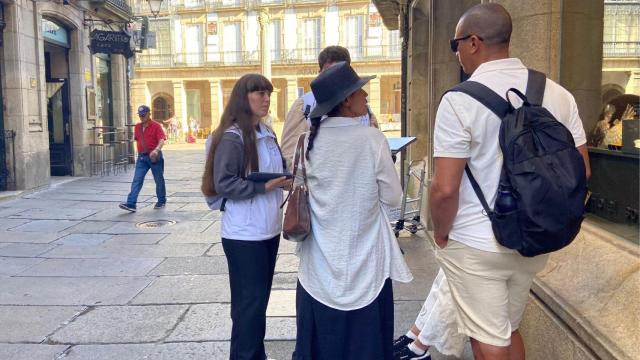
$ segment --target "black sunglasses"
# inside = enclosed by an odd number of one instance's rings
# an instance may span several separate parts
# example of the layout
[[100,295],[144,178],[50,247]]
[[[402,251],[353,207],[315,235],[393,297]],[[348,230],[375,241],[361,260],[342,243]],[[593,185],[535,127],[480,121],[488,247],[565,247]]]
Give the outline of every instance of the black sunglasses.
[[455,54],[458,50],[458,46],[460,40],[461,41],[471,38],[472,36],[476,36],[480,41],[484,41],[483,40],[480,36],[473,34],[469,34],[469,35],[458,38],[455,38],[450,40],[450,45],[451,49]]

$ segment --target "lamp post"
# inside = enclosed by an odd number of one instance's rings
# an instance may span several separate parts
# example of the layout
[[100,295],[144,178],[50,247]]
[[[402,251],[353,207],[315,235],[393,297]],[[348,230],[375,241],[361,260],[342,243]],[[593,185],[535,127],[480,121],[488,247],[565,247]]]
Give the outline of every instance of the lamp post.
[[157,17],[160,11],[162,3],[163,0],[147,0],[151,12],[154,17]]

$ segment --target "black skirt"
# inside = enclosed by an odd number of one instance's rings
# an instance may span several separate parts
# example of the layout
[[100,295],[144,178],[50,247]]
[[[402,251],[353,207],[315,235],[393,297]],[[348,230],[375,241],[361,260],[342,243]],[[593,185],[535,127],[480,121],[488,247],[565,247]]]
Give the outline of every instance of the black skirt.
[[364,308],[350,311],[342,311],[327,306],[314,299],[298,281],[296,297],[297,323],[297,333],[295,351],[292,356],[292,360],[391,360],[393,356],[394,311],[392,281],[387,279],[382,289],[375,300]]

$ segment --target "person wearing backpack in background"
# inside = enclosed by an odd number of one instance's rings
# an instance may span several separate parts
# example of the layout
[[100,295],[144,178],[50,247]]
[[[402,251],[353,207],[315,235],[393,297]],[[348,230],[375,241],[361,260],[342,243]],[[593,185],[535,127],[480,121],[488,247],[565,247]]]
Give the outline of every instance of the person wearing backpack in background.
[[[290,168],[298,140],[301,134],[309,131],[311,126],[309,115],[316,105],[316,100],[311,90],[295,100],[287,114],[285,120],[282,135],[282,148],[283,154]],[[349,50],[341,46],[328,46],[322,50],[318,56],[319,72],[321,73],[332,65],[342,61],[350,65],[351,61]],[[378,128],[378,124],[376,118],[367,105],[368,114],[361,116],[359,121],[366,126],[372,126]]]
[[[503,171],[503,157],[506,167],[515,166],[511,161],[514,153],[502,153],[500,139],[508,135],[506,117],[501,118],[473,96],[455,88],[443,96],[436,117],[434,140],[435,173],[430,191],[430,207],[433,223],[437,258],[446,275],[451,290],[459,330],[470,337],[475,358],[496,360],[509,359],[524,359],[524,344],[518,328],[524,311],[533,277],[545,266],[549,255],[532,256],[525,248],[509,249],[499,244],[509,242],[491,227],[501,229],[500,206],[515,206],[516,213],[536,204],[523,203],[526,199],[516,191],[527,192],[522,187],[510,189],[511,204],[498,195],[498,186],[526,173],[527,169]],[[509,44],[512,27],[510,15],[500,4],[487,3],[474,6],[464,13],[457,25],[451,45],[465,73],[470,74],[469,82],[480,83],[500,96],[504,106],[509,91],[510,105],[519,100],[512,88],[523,93],[528,86],[529,72],[519,59],[509,57]],[[550,162],[567,159],[572,166],[567,169],[558,169],[557,183],[547,184],[549,192],[563,189],[566,184],[573,184],[578,198],[586,193],[586,179],[590,174],[585,135],[574,98],[569,92],[553,81],[543,78],[542,108],[527,104],[517,109],[507,107],[507,112],[518,115],[520,120],[546,111],[547,118],[534,118],[531,126],[536,126],[535,121],[548,121],[549,117],[557,119],[564,127],[554,128],[555,134],[539,133],[545,137],[556,134],[559,146],[565,151],[547,155]],[[574,221],[563,241],[570,241],[579,227],[584,204],[581,198],[582,208],[577,210],[579,219]],[[525,185],[531,191],[537,190],[542,202],[558,200],[545,198],[538,180]],[[481,203],[468,174],[473,174],[480,192],[487,195],[486,207]],[[529,240],[526,226],[520,225],[521,239]],[[487,208],[496,202],[495,212]],[[524,213],[523,220],[533,215]],[[549,214],[558,210],[549,208]],[[465,174],[466,164],[470,170]]]
[[222,210],[221,225],[222,246],[228,263],[231,298],[232,331],[230,349],[230,360],[266,360],[264,341],[266,326],[266,310],[269,299],[282,226],[282,213],[280,206],[283,200],[283,187],[289,187],[291,182],[284,177],[270,180],[265,183],[249,181],[244,178],[248,173],[256,171],[278,173],[283,173],[286,167],[273,130],[260,121],[269,112],[270,96],[273,90],[272,84],[263,75],[249,74],[239,79],[235,85],[221,118],[220,124],[207,140],[207,156],[201,189],[211,207]]

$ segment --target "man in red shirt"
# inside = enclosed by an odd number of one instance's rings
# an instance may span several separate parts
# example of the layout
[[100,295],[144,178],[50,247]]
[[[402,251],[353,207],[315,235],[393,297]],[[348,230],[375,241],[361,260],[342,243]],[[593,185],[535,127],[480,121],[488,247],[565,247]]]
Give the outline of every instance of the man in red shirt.
[[158,123],[151,120],[150,109],[147,105],[141,105],[138,109],[138,113],[140,121],[134,128],[134,138],[137,144],[138,156],[136,161],[135,172],[127,202],[119,205],[120,208],[131,212],[135,212],[138,195],[142,188],[145,176],[150,168],[156,185],[156,191],[157,201],[153,209],[160,209],[164,207],[166,203],[166,193],[165,182],[163,174],[164,170],[164,161],[161,150],[164,144],[166,137],[162,126]]

